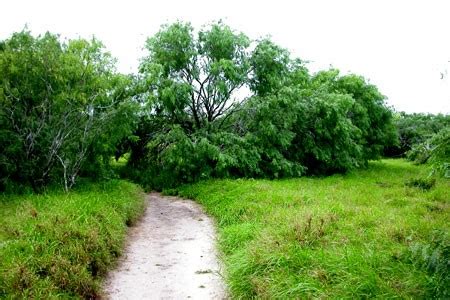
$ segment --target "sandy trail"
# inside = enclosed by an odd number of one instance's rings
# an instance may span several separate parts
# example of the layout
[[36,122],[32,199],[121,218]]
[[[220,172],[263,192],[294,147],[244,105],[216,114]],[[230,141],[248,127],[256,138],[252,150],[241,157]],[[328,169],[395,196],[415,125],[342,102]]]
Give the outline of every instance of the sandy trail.
[[226,299],[225,289],[220,272],[220,266],[217,259],[215,247],[215,235],[213,223],[209,217],[204,214],[200,206],[193,201],[180,199],[175,197],[166,197],[156,193],[150,193],[148,197],[149,205],[140,223],[130,229],[127,246],[124,254],[119,262],[118,268],[110,273],[104,285],[104,295],[109,299]]

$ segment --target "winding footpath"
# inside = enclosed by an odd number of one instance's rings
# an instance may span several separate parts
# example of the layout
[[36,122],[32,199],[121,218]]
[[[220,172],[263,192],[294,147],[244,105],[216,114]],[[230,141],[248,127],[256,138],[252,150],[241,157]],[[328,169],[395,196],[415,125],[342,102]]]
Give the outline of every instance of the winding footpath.
[[215,232],[212,220],[205,214],[197,203],[175,197],[168,197],[152,192],[148,197],[148,207],[141,221],[135,226],[130,229],[125,253],[119,261],[118,268],[110,273],[104,285],[104,294],[107,299],[226,299],[225,286],[222,279],[220,266],[215,248]]

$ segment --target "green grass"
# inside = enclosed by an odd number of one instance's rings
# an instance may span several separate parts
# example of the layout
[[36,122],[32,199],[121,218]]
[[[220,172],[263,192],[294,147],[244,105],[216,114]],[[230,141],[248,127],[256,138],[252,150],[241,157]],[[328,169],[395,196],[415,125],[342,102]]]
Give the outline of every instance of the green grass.
[[405,185],[408,180],[425,176],[429,172],[425,167],[415,166],[403,160],[384,160],[379,162],[372,162],[367,170],[361,170],[345,175],[339,175],[323,178],[304,178],[284,180],[211,180],[181,187],[177,190],[181,196],[198,200],[217,221],[219,236],[219,245],[226,270],[226,278],[233,298],[448,298],[449,294],[449,200],[449,180],[438,179],[434,187],[428,191]]
[[126,181],[115,180],[105,183],[87,184],[69,193],[55,191],[40,195],[0,195],[0,298],[27,298],[44,299],[60,297],[65,298],[94,298],[99,296],[101,281],[106,272],[114,263],[121,252],[127,227],[137,220],[144,208],[143,194],[139,187]]

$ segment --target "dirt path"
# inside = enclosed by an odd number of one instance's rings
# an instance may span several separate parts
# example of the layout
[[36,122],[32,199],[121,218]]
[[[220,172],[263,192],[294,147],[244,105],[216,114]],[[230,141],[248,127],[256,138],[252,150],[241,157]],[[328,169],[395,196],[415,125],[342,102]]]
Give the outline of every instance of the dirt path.
[[180,199],[175,197],[166,197],[156,193],[152,193],[148,195],[149,206],[141,222],[130,230],[128,244],[116,270],[111,273],[105,282],[104,291],[107,299],[224,299],[226,295],[215,250],[215,234],[213,224],[209,217],[204,214],[200,206],[193,201]]

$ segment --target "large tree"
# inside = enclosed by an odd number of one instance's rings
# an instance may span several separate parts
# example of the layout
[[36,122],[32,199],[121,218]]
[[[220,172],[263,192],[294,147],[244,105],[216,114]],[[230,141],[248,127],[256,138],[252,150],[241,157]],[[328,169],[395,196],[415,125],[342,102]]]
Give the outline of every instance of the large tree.
[[333,69],[325,71],[320,71],[312,78],[311,83],[312,90],[325,90],[331,93],[337,93],[350,96],[354,101],[352,106],[349,110],[346,115],[359,130],[358,137],[358,142],[362,147],[362,156],[364,161],[375,159],[379,159],[383,153],[384,148],[395,144],[397,140],[396,131],[392,121],[393,117],[392,111],[385,103],[386,98],[378,89],[375,85],[371,84],[362,76],[351,74],[340,76],[339,70]]
[[393,135],[390,110],[384,105],[384,97],[374,86],[367,83],[364,78],[352,75],[340,76],[338,71],[330,70],[311,75],[301,59],[292,59],[288,51],[267,39],[251,42],[244,34],[235,32],[221,22],[205,27],[196,33],[190,24],[178,22],[164,27],[146,42],[148,56],[144,58],[140,66],[139,95],[148,106],[146,112],[142,114],[139,129],[136,133],[140,138],[133,143],[130,165],[141,170],[139,179],[145,178],[153,188],[169,186],[202,178],[227,176],[268,177],[298,176],[307,172],[311,174],[327,174],[346,171],[367,164],[367,160],[377,158],[383,148]]
[[60,177],[66,189],[70,188],[75,182],[86,160],[90,158],[92,163],[97,163],[99,158],[114,150],[114,144],[132,130],[130,119],[132,105],[126,101],[126,87],[129,81],[126,77],[115,73],[114,61],[98,40],[72,40],[67,43],[60,43],[58,36],[47,33],[43,36],[33,37],[27,30],[13,35],[2,43],[0,55],[0,140],[2,147],[0,154],[1,184],[5,185],[12,181],[31,184],[35,189],[53,180],[58,181]]
[[180,124],[185,130],[192,131],[207,127],[220,118],[226,119],[237,108],[242,96],[238,92],[248,81],[248,75],[251,69],[249,55],[250,40],[243,34],[235,32],[229,27],[219,22],[201,30],[195,35],[192,26],[188,23],[177,22],[173,24],[163,26],[157,34],[147,40],[146,47],[149,53],[140,66],[140,72],[144,80],[144,94],[156,114],[168,118],[174,123]]

